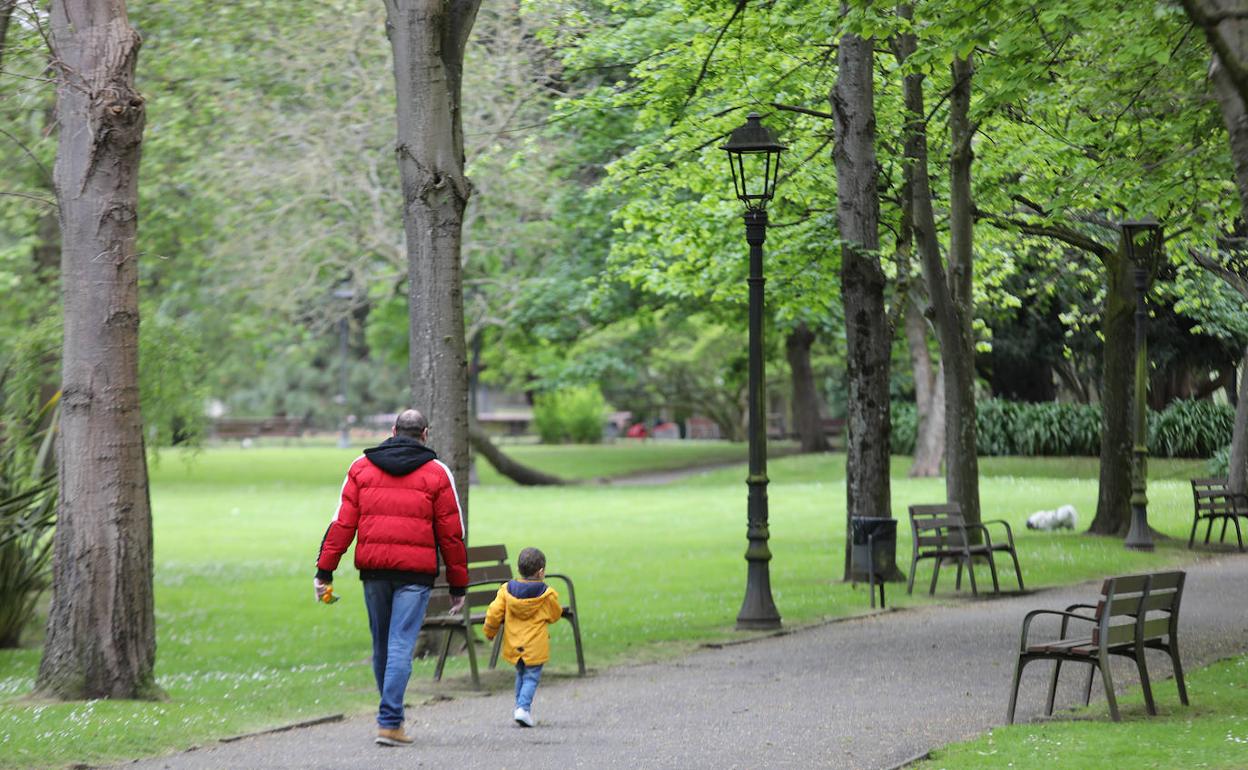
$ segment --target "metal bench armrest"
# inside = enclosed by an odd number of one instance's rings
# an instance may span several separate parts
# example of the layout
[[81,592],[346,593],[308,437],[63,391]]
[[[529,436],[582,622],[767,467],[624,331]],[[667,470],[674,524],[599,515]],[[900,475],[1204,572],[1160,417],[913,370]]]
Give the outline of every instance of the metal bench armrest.
[[995,520],[987,520],[980,523],[985,526],[991,524],[998,524],[1004,527],[1006,532],[1007,540],[1011,550],[1014,550],[1014,539],[1011,525],[1006,520],[999,519]]
[[1024,618],[1020,640],[1020,653],[1026,650],[1029,631],[1031,623],[1037,616],[1044,615],[1051,615],[1063,617],[1063,628],[1065,628],[1065,623],[1072,619],[1081,620],[1091,622],[1096,622],[1096,620],[1087,616],[1067,611],[1041,609],[1028,612]]

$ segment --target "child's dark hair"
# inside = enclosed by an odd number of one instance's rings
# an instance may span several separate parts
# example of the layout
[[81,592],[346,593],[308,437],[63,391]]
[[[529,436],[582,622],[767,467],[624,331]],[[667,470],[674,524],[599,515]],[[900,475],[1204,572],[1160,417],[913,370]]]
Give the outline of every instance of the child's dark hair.
[[520,553],[517,562],[521,576],[525,578],[531,578],[546,567],[546,558],[542,551],[536,548],[529,547],[523,549]]

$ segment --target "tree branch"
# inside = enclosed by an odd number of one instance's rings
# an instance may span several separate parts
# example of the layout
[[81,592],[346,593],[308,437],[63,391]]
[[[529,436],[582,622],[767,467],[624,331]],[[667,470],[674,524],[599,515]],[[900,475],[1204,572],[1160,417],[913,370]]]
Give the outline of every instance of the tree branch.
[[691,86],[681,107],[677,114],[681,115],[691,102],[707,73],[712,59],[724,35],[732,24],[746,7],[748,0],[737,0],[733,12],[719,31],[712,46],[703,61],[699,74]]
[[983,220],[1002,229],[1014,230],[1030,235],[1054,239],[1094,255],[1103,262],[1113,258],[1116,251],[1091,237],[1069,228],[1060,225],[1040,224],[993,214],[976,209],[973,214],[977,220]]

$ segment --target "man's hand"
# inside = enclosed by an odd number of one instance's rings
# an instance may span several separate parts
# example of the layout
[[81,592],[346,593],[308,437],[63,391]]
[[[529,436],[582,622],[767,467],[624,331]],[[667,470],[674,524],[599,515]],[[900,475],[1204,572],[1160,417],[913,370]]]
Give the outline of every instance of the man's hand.
[[451,597],[451,603],[449,611],[449,614],[454,615],[461,614],[463,610],[466,600],[466,596],[462,595],[460,596],[455,596]]
[[314,578],[314,585],[316,601],[319,602],[324,602],[324,596],[331,587],[333,583],[325,582],[318,578]]

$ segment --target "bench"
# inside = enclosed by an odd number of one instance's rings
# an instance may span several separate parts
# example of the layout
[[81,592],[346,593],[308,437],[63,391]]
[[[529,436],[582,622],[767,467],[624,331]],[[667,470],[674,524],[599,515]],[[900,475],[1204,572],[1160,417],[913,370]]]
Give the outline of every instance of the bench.
[[[1035,660],[1054,660],[1055,664],[1048,691],[1045,715],[1052,715],[1059,673],[1063,662],[1090,664],[1083,703],[1089,703],[1094,672],[1100,670],[1112,721],[1120,721],[1109,665],[1109,655],[1133,658],[1138,669],[1147,710],[1150,715],[1157,714],[1144,654],[1146,649],[1162,650],[1170,656],[1181,704],[1189,705],[1177,644],[1177,626],[1185,576],[1181,571],[1108,578],[1103,584],[1097,604],[1074,604],[1062,611],[1037,609],[1026,614],[1023,622],[1019,650],[1006,720],[1013,724],[1021,675],[1026,664]],[[1034,619],[1045,614],[1063,618],[1057,640],[1029,643],[1030,628]],[[1091,624],[1091,634],[1070,638],[1066,635],[1071,621]]]
[[238,439],[268,437],[298,438],[302,436],[307,426],[303,418],[279,416],[264,418],[220,418],[213,421],[211,434],[218,439]]
[[[945,503],[936,505],[913,505],[909,507],[912,538],[912,556],[907,593],[912,593],[919,560],[933,559],[935,563],[929,593],[934,595],[941,566],[944,561],[956,561],[958,567],[955,589],[960,591],[963,567],[967,570],[973,595],[977,596],[977,588],[972,561],[978,557],[986,558],[990,568],[994,592],[1000,592],[994,553],[1007,551],[1012,558],[1020,591],[1025,590],[1011,526],[1003,520],[991,520],[976,524],[967,524],[963,518],[960,503]],[[1003,525],[1006,537],[1004,541],[993,542],[987,524]],[[969,536],[972,531],[978,531],[984,540],[974,544]]]
[[[461,634],[467,647],[473,687],[479,690],[480,682],[472,626],[485,624],[486,610],[495,597],[499,586],[513,579],[512,567],[507,563],[507,550],[504,544],[467,547],[468,576],[469,580],[463,611],[455,615],[450,614],[451,599],[443,568],[436,579],[426,612],[423,629],[437,629],[445,632],[441,650],[434,672],[434,681],[440,681],[450,649],[453,635]],[[545,580],[556,579],[565,584],[569,604],[565,608],[564,618],[571,624],[580,677],[586,674],[574,587],[571,579],[565,575],[548,573]],[[503,637],[501,627],[494,641],[489,664],[490,670],[496,667]]]
[[1245,550],[1243,537],[1239,521],[1240,517],[1248,518],[1248,496],[1232,494],[1226,478],[1192,478],[1191,482],[1194,501],[1194,518],[1188,545],[1189,550],[1193,547],[1198,527],[1203,520],[1206,524],[1205,544],[1209,544],[1212,528],[1218,519],[1223,523],[1219,542],[1225,542],[1228,523],[1234,523],[1239,551]]

